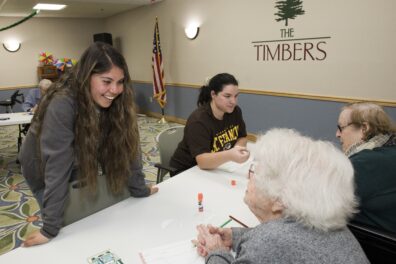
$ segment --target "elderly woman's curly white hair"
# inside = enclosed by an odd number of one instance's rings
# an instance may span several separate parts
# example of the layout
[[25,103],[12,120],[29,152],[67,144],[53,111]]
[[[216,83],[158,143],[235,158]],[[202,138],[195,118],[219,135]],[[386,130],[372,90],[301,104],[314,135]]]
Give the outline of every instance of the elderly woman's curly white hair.
[[303,136],[293,130],[287,129],[272,129],[259,138],[255,147],[255,158],[257,162],[256,166],[255,177],[256,188],[272,199],[278,199],[285,206],[283,217],[293,219],[300,222],[306,226],[324,231],[333,230],[345,227],[348,220],[355,211],[357,205],[354,193],[354,173],[353,168],[348,158],[330,142],[316,141],[308,137]]

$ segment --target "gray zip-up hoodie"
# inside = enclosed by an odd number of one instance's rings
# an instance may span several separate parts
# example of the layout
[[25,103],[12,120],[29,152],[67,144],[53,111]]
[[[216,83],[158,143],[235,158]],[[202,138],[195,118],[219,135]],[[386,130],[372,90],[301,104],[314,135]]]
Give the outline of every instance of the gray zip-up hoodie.
[[[49,238],[55,237],[62,226],[65,207],[65,203],[68,197],[69,183],[73,180],[77,179],[77,160],[74,148],[74,130],[76,107],[74,99],[68,96],[60,95],[53,98],[47,109],[42,127],[40,141],[42,168],[40,168],[40,159],[38,155],[37,129],[33,122],[24,141],[19,157],[23,171],[23,175],[27,181],[33,193],[43,192],[42,209],[43,226],[40,233]],[[131,174],[128,180],[128,189],[131,195],[135,197],[145,197],[150,195],[150,189],[146,186],[142,169],[140,153],[131,166]]]

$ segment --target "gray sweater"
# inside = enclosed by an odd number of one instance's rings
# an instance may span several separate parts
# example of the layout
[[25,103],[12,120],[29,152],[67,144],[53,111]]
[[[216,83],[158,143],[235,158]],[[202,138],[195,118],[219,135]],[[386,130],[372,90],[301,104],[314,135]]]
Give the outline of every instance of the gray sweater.
[[[37,126],[33,123],[24,141],[19,157],[23,171],[23,175],[27,181],[33,193],[38,193],[43,191],[42,210],[43,225],[41,232],[44,236],[51,238],[57,235],[62,226],[65,203],[67,199],[70,181],[77,179],[78,169],[78,161],[75,155],[74,144],[74,132],[76,105],[73,98],[66,96],[56,96],[50,103],[47,109],[42,127],[42,131],[40,139],[42,168],[44,170],[40,172],[40,158],[38,157]],[[141,157],[139,155],[131,165],[131,174],[128,180],[128,188],[132,196],[137,197],[144,197],[150,195],[150,190],[145,184],[144,175],[142,171]]]
[[257,264],[262,263],[309,263],[316,264],[320,263],[337,264],[364,264],[369,262],[359,244],[347,228],[338,231],[324,232],[306,228],[302,224],[289,220],[281,219],[261,224],[254,228],[247,229],[239,228],[233,228],[233,249],[236,253],[235,259],[230,252],[223,250],[214,251],[207,256],[205,264],[227,264],[231,263],[235,264],[240,263],[248,264],[253,263]]

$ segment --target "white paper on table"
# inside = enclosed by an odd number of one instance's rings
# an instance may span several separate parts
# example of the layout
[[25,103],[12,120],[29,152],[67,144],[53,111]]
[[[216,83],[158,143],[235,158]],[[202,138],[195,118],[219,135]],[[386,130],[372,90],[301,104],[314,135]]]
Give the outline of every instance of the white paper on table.
[[223,171],[230,172],[234,172],[240,168],[241,168],[244,166],[253,162],[253,157],[251,154],[250,156],[247,161],[246,161],[242,163],[238,163],[231,161],[227,161],[229,162],[224,163],[217,168]]
[[192,243],[191,240],[189,240],[178,242],[146,250],[140,253],[139,254],[143,264],[204,264],[205,262],[204,258],[198,255],[196,248]]

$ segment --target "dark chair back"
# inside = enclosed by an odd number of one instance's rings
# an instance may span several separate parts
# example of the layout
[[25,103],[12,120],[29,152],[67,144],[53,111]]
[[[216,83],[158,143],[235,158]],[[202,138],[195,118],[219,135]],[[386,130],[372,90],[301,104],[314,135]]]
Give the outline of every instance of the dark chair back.
[[347,226],[359,242],[370,262],[373,264],[382,263],[380,264],[396,263],[396,234],[392,234],[381,231],[376,230],[370,227],[365,226],[354,223],[351,223]]
[[[24,95],[21,93],[18,92],[21,90],[16,90],[11,96],[10,100],[11,102],[11,106],[13,106],[17,103],[23,103],[24,99]],[[21,100],[18,100],[18,97],[21,97]]]
[[[17,103],[21,103],[20,104],[24,102],[24,95],[21,93],[19,93],[19,90],[17,90],[11,95],[10,99],[4,100],[5,101],[0,101],[0,106],[2,106],[6,107],[6,112],[8,113],[12,112],[12,110],[13,106]],[[18,99],[18,97],[21,97],[21,100]]]

